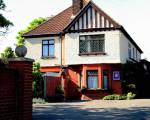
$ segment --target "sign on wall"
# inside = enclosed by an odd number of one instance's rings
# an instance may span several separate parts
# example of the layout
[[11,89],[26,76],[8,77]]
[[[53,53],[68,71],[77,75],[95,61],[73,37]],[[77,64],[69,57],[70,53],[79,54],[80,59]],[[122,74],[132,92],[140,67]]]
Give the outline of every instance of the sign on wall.
[[113,80],[120,80],[120,71],[113,71]]

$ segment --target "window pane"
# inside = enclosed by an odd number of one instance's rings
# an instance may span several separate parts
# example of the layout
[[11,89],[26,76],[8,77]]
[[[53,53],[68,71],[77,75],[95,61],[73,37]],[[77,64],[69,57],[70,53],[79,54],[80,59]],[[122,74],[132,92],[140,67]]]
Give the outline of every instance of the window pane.
[[79,81],[80,85],[79,83],[81,89],[82,87],[82,71],[81,70],[79,75],[80,75]]
[[89,40],[104,40],[104,34],[100,34],[102,35],[91,35]]
[[47,45],[43,45],[43,56],[48,56],[48,46]]
[[97,89],[98,87],[98,71],[88,71],[87,75],[88,73],[88,79],[87,77],[88,83],[88,88],[91,89]]
[[98,84],[98,80],[97,76],[88,76],[88,88],[90,89],[94,88],[94,89],[98,88],[97,82]]
[[88,42],[83,40],[81,40],[80,43],[80,53],[87,53],[88,51]]
[[88,76],[91,76],[89,75],[94,76],[94,75],[97,76],[98,74],[98,72],[94,70],[92,71],[88,71]]
[[80,36],[80,40],[86,40],[85,36]]
[[135,57],[135,51],[133,47],[133,60]]
[[54,45],[49,45],[49,56],[54,56]]
[[48,40],[43,40],[43,44],[48,44]]
[[103,89],[106,90],[108,89],[108,86],[109,76],[108,72],[109,74],[108,70],[103,70]]
[[54,44],[54,40],[49,40],[49,44]]

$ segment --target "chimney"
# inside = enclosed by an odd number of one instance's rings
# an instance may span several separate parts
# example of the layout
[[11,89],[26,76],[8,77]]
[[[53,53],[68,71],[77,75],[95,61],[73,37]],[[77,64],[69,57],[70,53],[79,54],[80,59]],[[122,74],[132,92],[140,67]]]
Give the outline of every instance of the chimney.
[[72,0],[73,10],[73,16],[75,16],[82,8],[88,4],[90,0]]

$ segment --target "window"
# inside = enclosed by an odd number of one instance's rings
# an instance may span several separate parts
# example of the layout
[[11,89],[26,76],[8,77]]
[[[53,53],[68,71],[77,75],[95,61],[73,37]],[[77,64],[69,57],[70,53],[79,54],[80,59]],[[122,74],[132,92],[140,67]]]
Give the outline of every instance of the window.
[[42,57],[54,57],[54,39],[49,39],[51,40],[43,40],[42,43]]
[[98,87],[98,71],[97,70],[93,70],[91,71],[87,71],[87,83],[88,89],[97,89]]
[[136,49],[136,60],[138,60],[138,51]]
[[109,76],[109,71],[107,70],[103,70],[103,89],[106,90],[108,89]]
[[79,53],[81,54],[85,54],[89,53],[87,54],[98,53],[104,53],[104,34],[100,34],[102,35],[86,35],[80,36],[79,41]]
[[135,49],[133,47],[133,60],[135,57]]
[[128,44],[128,57],[131,58],[131,44]]
[[79,76],[79,85],[81,89],[82,87],[82,79],[83,75],[82,77],[82,71],[80,71]]

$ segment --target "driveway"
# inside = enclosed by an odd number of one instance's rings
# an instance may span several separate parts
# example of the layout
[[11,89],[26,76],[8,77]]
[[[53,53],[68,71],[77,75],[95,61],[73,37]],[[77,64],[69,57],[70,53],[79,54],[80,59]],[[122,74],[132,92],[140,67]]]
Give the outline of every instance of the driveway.
[[150,99],[143,99],[139,100],[129,100],[115,101],[111,101],[97,100],[85,102],[75,102],[57,103],[50,103],[43,105],[33,105],[33,120],[150,120]]

